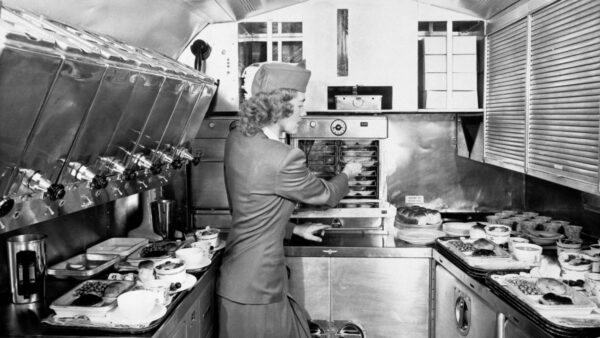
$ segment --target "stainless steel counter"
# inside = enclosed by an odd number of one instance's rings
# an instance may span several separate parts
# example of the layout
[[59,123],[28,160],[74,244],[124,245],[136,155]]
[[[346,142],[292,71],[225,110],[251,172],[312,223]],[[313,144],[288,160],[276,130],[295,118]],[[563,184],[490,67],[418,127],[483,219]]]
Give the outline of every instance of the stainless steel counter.
[[291,257],[386,257],[427,258],[432,258],[432,245],[413,245],[404,241],[396,239],[389,235],[352,232],[354,233],[344,233],[326,232],[322,242],[317,242],[309,241],[299,237],[293,236],[291,240],[286,241],[285,252],[286,256]]
[[209,284],[207,279],[214,279],[220,262],[220,254],[213,262],[208,270],[195,274],[198,280],[192,289],[186,291],[174,299],[160,325],[145,332],[132,334],[126,332],[111,332],[99,330],[51,328],[43,325],[40,321],[52,313],[49,307],[50,303],[83,281],[72,279],[57,279],[53,277],[47,277],[45,301],[28,304],[12,304],[10,294],[2,294],[0,300],[0,333],[0,337],[107,337],[170,337],[187,310],[182,308],[194,301],[188,298],[194,298],[199,288],[205,288]]

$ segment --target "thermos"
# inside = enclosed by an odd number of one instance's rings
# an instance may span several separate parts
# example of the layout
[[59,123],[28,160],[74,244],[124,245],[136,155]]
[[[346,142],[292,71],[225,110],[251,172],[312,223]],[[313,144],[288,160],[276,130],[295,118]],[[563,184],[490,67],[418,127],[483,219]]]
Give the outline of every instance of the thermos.
[[9,264],[9,273],[12,297],[12,302],[18,304],[31,303],[43,300],[45,291],[46,265],[46,245],[45,240],[47,236],[43,234],[24,234],[11,237],[7,239],[7,244]]

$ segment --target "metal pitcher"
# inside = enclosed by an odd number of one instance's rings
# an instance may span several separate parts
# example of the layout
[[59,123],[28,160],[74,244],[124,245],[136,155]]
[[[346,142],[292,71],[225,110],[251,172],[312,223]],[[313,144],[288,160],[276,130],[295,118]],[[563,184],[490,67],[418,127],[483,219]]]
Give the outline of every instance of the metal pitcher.
[[7,239],[7,243],[10,281],[12,297],[12,302],[18,304],[31,303],[43,300],[45,291],[46,265],[46,245],[45,240],[47,236],[43,234],[24,234],[11,237]]
[[160,199],[150,203],[152,217],[152,221],[153,227],[154,232],[163,237],[163,239],[174,239],[175,230],[174,223],[174,215],[175,201],[171,200]]

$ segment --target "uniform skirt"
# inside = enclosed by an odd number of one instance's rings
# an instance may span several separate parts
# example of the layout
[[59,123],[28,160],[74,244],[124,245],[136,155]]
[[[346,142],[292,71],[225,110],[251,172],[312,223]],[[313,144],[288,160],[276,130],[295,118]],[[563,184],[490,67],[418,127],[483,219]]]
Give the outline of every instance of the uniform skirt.
[[290,296],[285,297],[281,302],[269,304],[243,304],[234,302],[222,297],[218,296],[219,326],[219,338],[309,338],[311,337],[308,324],[309,317],[305,310]]

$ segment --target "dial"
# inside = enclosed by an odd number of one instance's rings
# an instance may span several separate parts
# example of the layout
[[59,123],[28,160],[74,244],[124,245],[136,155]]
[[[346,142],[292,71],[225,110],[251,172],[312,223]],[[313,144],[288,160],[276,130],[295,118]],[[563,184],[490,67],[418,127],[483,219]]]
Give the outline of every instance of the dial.
[[343,135],[346,131],[347,130],[347,126],[345,122],[343,120],[337,119],[333,121],[330,127],[331,130],[334,135],[339,136]]

